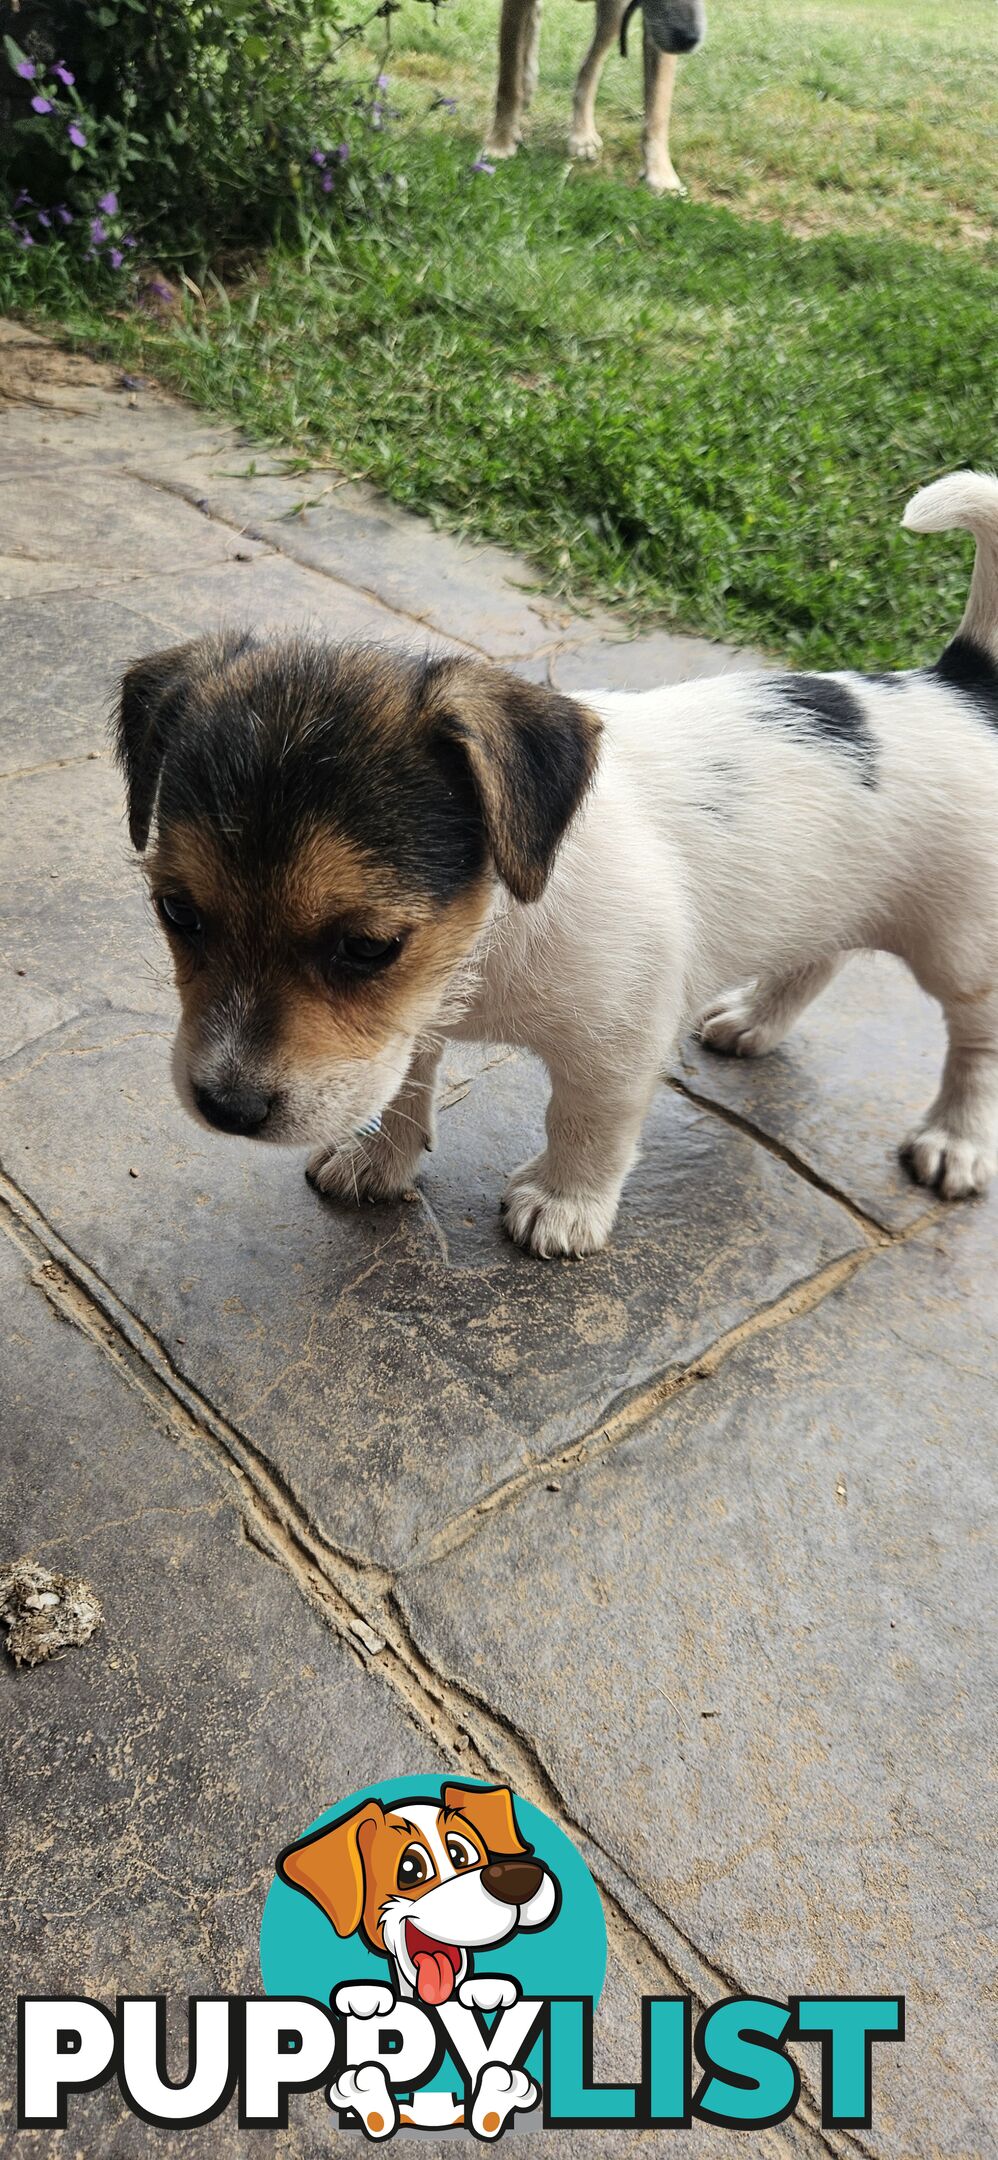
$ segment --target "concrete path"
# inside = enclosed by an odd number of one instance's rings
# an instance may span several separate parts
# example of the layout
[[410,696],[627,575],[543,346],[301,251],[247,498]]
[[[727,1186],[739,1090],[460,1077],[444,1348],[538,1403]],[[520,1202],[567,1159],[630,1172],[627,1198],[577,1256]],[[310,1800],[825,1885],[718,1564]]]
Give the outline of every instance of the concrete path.
[[[998,1201],[947,1212],[905,1183],[893,1157],[897,1137],[933,1092],[942,1041],[937,1015],[892,965],[855,962],[782,1052],[755,1069],[715,1062],[688,1044],[657,1103],[610,1251],[579,1266],[538,1266],[503,1241],[496,1214],[503,1174],[537,1143],[545,1089],[529,1059],[456,1050],[447,1065],[440,1147],[409,1206],[342,1215],[307,1190],[298,1158],[200,1134],[180,1112],[168,1079],[173,997],[126,838],[104,720],[116,677],[140,653],[227,618],[466,646],[565,685],[639,684],[740,663],[696,639],[621,640],[611,620],[572,617],[507,556],[452,540],[327,474],[286,476],[228,431],[86,359],[69,363],[12,326],[0,347],[0,878],[3,1450],[0,1561],[27,1553],[94,1586],[106,1621],[87,1646],[29,1671],[0,1658],[0,1783],[9,1830],[0,1916],[8,2026],[15,1990],[193,1994],[258,1988],[258,1919],[278,1848],[338,1797],[376,1777],[444,1768],[505,1779],[549,1810],[578,1842],[604,1890],[612,1949],[597,2068],[624,2077],[635,2067],[639,1992],[905,1991],[909,2040],[877,2051],[874,2129],[838,2135],[817,2128],[817,2050],[802,2051],[803,2115],[750,2142],[753,2156],[975,2160],[992,2151],[987,1884],[994,1698],[994,1506],[987,1465],[996,1426]],[[149,2132],[101,2094],[80,2102],[65,2138],[14,2134],[9,2070],[0,2087],[0,2152],[116,2155],[249,2149],[227,2118],[204,2144]],[[299,2156],[353,2149],[312,2101],[259,2149]],[[655,2136],[524,2133],[523,2155],[647,2151]],[[704,2128],[657,2140],[669,2160],[748,2147]]]

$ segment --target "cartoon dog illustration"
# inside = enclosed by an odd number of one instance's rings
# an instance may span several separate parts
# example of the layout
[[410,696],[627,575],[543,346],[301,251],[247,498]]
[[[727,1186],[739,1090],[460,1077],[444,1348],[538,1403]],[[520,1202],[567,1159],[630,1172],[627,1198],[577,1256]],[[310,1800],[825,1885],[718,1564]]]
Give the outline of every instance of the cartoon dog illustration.
[[[495,1974],[473,1975],[474,1951],[506,1942],[517,1932],[549,1926],[560,1906],[560,1885],[520,1835],[509,1788],[448,1784],[440,1797],[408,1799],[386,1808],[376,1797],[286,1848],[278,1858],[278,1875],[318,1904],[341,1938],[358,1933],[368,1948],[388,1960],[392,1988],[362,1983],[337,1989],[333,2007],[349,2016],[386,2016],[394,2000],[414,2000],[431,2009],[455,1997],[463,2007],[492,2010],[510,2007],[520,1993],[514,1980]],[[437,2129],[464,2121],[463,2101],[431,2091],[398,2109],[381,2064],[373,2062],[346,2070],[330,2091],[331,2104],[356,2111],[369,2137],[389,2136],[400,2121]],[[492,2062],[483,2066],[474,2094],[471,2127],[478,2135],[497,2136],[511,2111],[535,2105],[537,2089],[523,2071]]]

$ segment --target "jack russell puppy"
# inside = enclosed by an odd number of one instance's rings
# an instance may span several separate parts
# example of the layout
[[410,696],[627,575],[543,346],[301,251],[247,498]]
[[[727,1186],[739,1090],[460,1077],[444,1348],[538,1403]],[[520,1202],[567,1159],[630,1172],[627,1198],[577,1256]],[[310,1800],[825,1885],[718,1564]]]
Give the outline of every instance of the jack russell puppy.
[[[455,2000],[466,2010],[508,2009],[519,1997],[518,1983],[499,1974],[473,1975],[474,1951],[506,1943],[519,1931],[545,1929],[557,1915],[561,1901],[558,1881],[521,1836],[509,1787],[446,1785],[439,1799],[409,1799],[387,1808],[375,1798],[286,1848],[277,1859],[280,1878],[315,1901],[342,1939],[358,1933],[366,1947],[388,1960],[392,1984],[351,1983],[337,1988],[332,2001],[339,2014],[364,2020],[388,2017],[394,2002],[410,1999],[433,2009]],[[358,2113],[369,2137],[389,2136],[400,2122],[423,2128],[449,2128],[465,2121],[460,2096],[428,2091],[398,2105],[381,2065],[374,2060],[344,2070],[329,2091],[331,2104]],[[499,2135],[510,2114],[534,2107],[539,2095],[527,2073],[489,2057],[475,2081],[470,2127],[487,2140]]]
[[742,673],[634,694],[560,695],[477,660],[223,633],[143,660],[125,676],[117,734],[131,829],[173,957],[182,1011],[174,1058],[176,1085],[191,1114],[217,1130],[313,1148],[307,1174],[318,1192],[348,1203],[399,1197],[434,1138],[434,1080],[443,1044],[453,1038],[521,1045],[543,1059],[552,1080],[544,1148],[512,1174],[501,1204],[509,1236],[539,1257],[588,1255],[606,1244],[658,1079],[690,1024],[714,1050],[750,1057],[771,1051],[852,950],[871,947],[899,955],[944,1010],[950,1043],[938,1096],[902,1149],[914,1178],[953,1199],[983,1191],[995,1168],[998,1108],[998,480],[959,472],[917,493],[903,520],[912,531],[970,530],[978,549],[962,627],[934,666],[891,675]]

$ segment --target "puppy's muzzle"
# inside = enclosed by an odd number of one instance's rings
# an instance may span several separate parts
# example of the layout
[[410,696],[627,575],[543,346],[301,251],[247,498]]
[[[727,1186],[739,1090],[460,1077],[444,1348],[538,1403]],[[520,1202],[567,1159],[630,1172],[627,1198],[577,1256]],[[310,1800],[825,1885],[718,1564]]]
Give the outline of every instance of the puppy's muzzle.
[[543,1880],[544,1870],[533,1861],[513,1859],[490,1862],[483,1868],[481,1878],[484,1889],[499,1902],[519,1907],[528,1903],[537,1893]]
[[198,1110],[210,1125],[224,1132],[243,1135],[253,1135],[261,1130],[269,1115],[273,1098],[262,1090],[246,1085],[241,1085],[213,1093],[202,1086],[195,1086],[193,1092]]

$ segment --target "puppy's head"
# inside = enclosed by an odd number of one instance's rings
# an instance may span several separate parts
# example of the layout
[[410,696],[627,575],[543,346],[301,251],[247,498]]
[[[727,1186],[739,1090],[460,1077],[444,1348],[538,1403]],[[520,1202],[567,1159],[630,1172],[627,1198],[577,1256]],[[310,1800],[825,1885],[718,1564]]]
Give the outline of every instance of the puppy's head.
[[441,1800],[409,1800],[387,1809],[376,1798],[286,1849],[278,1859],[281,1878],[313,1899],[343,1938],[357,1932],[370,1948],[392,1959],[409,1991],[431,2005],[446,2001],[467,1974],[472,1950],[504,1943],[520,1928],[532,1930],[548,1926],[560,1907],[559,1885],[520,1834],[509,1787],[445,1786]]
[[594,772],[600,723],[574,701],[473,660],[412,658],[371,647],[329,647],[306,641],[263,643],[231,634],[146,658],[125,676],[117,731],[133,844],[145,852],[152,896],[172,953],[182,1010],[175,1060],[177,1086],[188,1107],[222,1129],[288,1142],[321,1140],[335,1147],[384,1106],[403,1079],[415,1043],[458,987],[501,880],[518,901],[535,901],[545,887],[558,846]]

